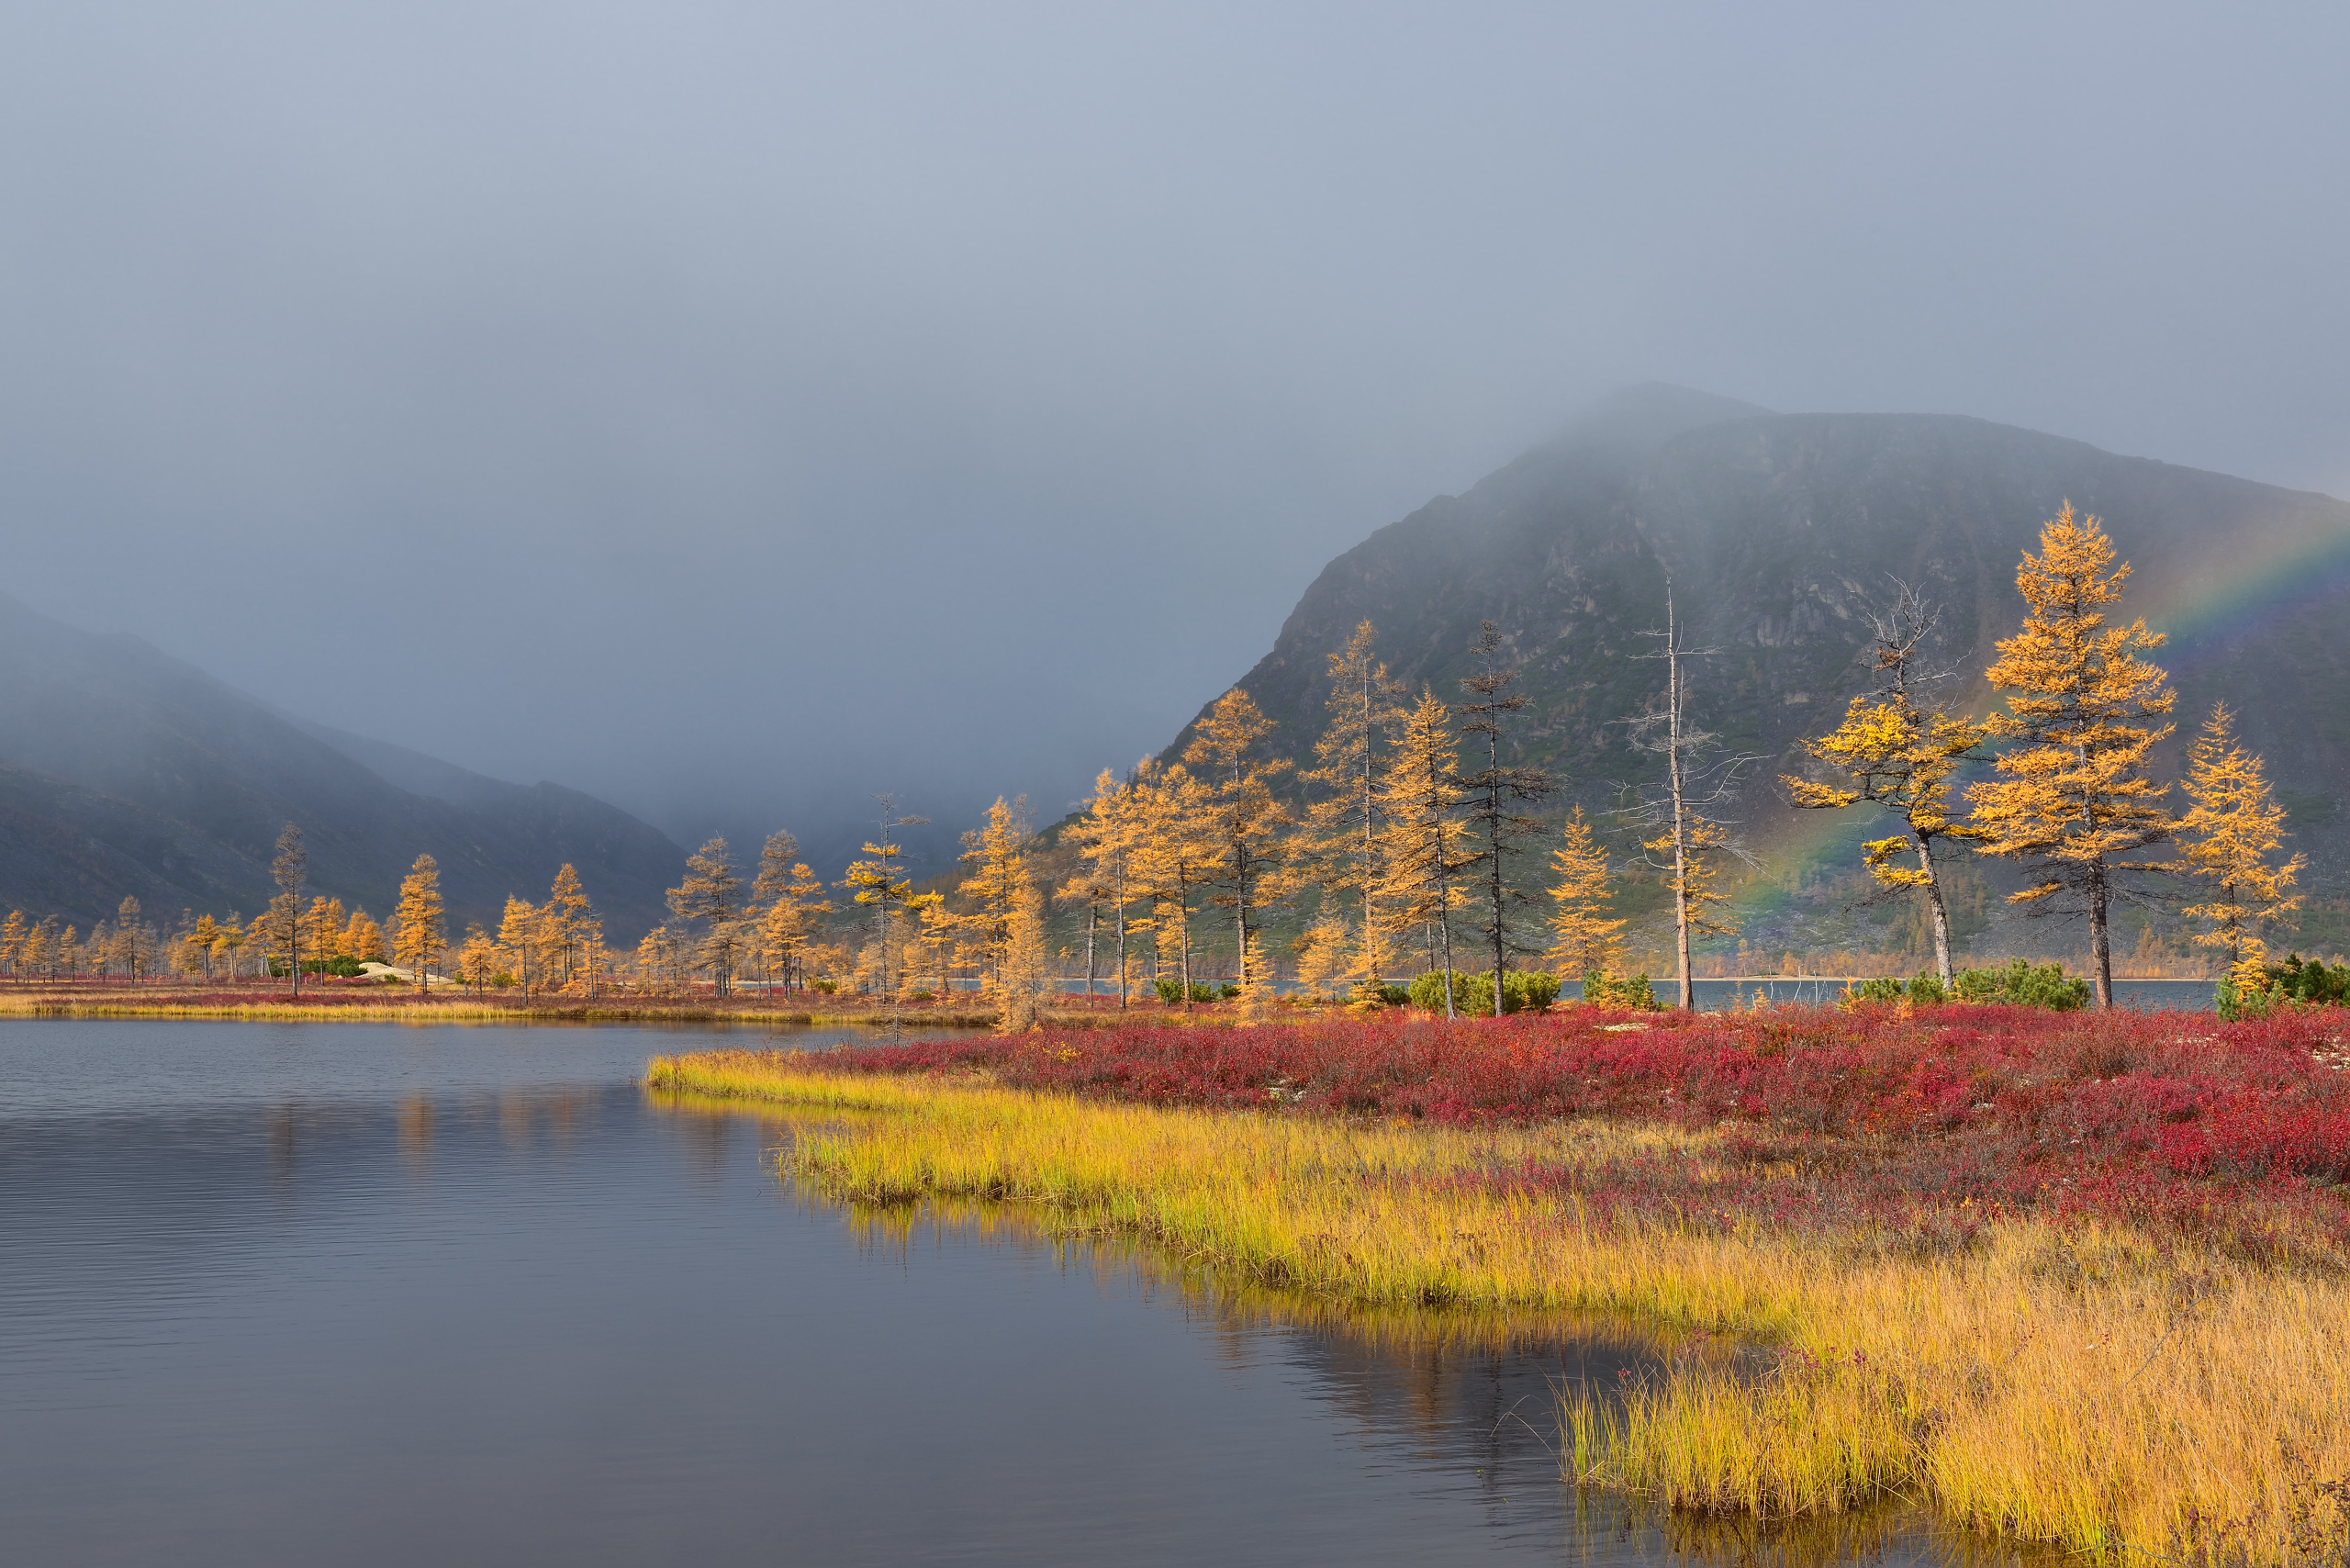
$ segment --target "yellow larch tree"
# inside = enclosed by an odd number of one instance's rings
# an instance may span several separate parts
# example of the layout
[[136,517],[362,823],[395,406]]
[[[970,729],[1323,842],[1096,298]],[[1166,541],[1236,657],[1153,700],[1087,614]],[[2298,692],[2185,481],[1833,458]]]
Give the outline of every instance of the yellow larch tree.
[[1598,843],[1580,806],[1574,807],[1562,827],[1561,841],[1550,859],[1555,880],[1550,890],[1556,907],[1549,922],[1553,942],[1546,957],[1561,977],[1608,976],[1622,964],[1624,918],[1611,918],[1613,879],[1608,855]]
[[2163,863],[2120,858],[2168,838],[2174,824],[2160,787],[2146,775],[2147,754],[2176,727],[2160,720],[2176,703],[2165,671],[2140,656],[2165,642],[2140,622],[2109,625],[2107,610],[2120,601],[2130,570],[2095,515],[2076,515],[2069,501],[2042,529],[2040,554],[2025,553],[2017,576],[2028,612],[2018,634],[1997,644],[2000,656],[1986,673],[1992,686],[2006,695],[2008,710],[1989,719],[1990,735],[2009,744],[1995,761],[1998,777],[1968,788],[1979,852],[2020,860],[2033,884],[2009,896],[2011,902],[2088,919],[2096,998],[2100,1008],[2112,1007],[2109,902],[2119,876],[2166,868]]
[[397,923],[395,955],[414,972],[420,990],[429,991],[431,968],[446,946],[445,919],[436,860],[430,853],[419,854],[402,884],[395,912]]
[[2263,926],[2299,909],[2302,900],[2291,890],[2306,860],[2299,853],[2279,863],[2275,857],[2284,840],[2285,809],[2274,801],[2262,757],[2239,745],[2231,711],[2219,702],[2191,748],[2188,772],[2181,786],[2192,805],[2177,824],[2184,870],[2205,882],[2210,890],[2203,902],[2184,907],[2182,914],[2211,923],[2210,929],[2194,934],[2194,943],[2223,952],[2239,992],[2251,995],[2266,988],[2266,947],[2261,934]]
[[1023,1032],[1040,1027],[1040,1011],[1048,999],[1054,983],[1046,946],[1044,899],[1035,884],[1024,879],[1013,890],[1005,944],[996,982],[1002,1008],[999,1027],[1005,1033]]
[[545,934],[539,909],[528,902],[509,893],[504,906],[497,939],[505,956],[505,966],[518,980],[526,1004],[542,980]]
[[550,978],[559,974],[567,986],[580,969],[592,940],[600,940],[600,927],[574,865],[564,862],[554,879],[547,901],[539,907],[539,923],[547,955],[547,968]]
[[1311,922],[1293,946],[1298,955],[1297,980],[1301,990],[1314,998],[1332,998],[1358,989],[1355,975],[1360,946],[1354,930],[1343,916],[1328,913]]
[[18,963],[29,927],[22,911],[11,911],[0,924],[0,964],[13,978],[17,972]]
[[1379,916],[1378,893],[1384,878],[1379,780],[1382,750],[1404,717],[1398,701],[1404,689],[1375,656],[1375,625],[1368,618],[1360,622],[1343,648],[1328,655],[1327,725],[1315,745],[1317,766],[1301,777],[1325,792],[1311,805],[1305,835],[1313,877],[1327,898],[1342,899],[1353,908],[1353,922],[1317,923],[1324,938],[1312,946],[1317,970],[1326,960],[1326,939],[1333,929],[1351,929],[1350,950],[1343,975],[1359,995],[1374,997],[1390,964],[1389,924]]
[[1218,857],[1204,831],[1210,791],[1180,763],[1164,767],[1147,760],[1136,773],[1135,835],[1130,860],[1136,894],[1152,904],[1151,928],[1159,979],[1174,980],[1186,1010],[1192,1005],[1193,979],[1189,933],[1194,894],[1216,868]]
[[1420,926],[1426,934],[1430,972],[1442,972],[1447,1016],[1458,1015],[1454,986],[1453,923],[1462,902],[1460,881],[1477,861],[1477,846],[1459,814],[1462,804],[1456,780],[1457,744],[1448,707],[1427,689],[1405,715],[1401,732],[1380,778],[1379,804],[1383,824],[1379,914],[1395,932]]
[[1949,915],[1937,868],[1947,845],[1982,837],[1984,829],[1951,816],[1952,777],[1987,734],[1987,726],[1952,716],[1945,704],[1927,700],[1924,690],[1934,676],[1919,666],[1938,622],[1934,610],[1908,583],[1897,581],[1893,602],[1874,617],[1875,689],[1851,700],[1842,722],[1832,733],[1803,741],[1807,756],[1850,778],[1850,786],[1781,776],[1793,804],[1805,809],[1841,809],[1862,803],[1879,805],[1901,831],[1863,843],[1864,864],[1882,888],[1919,890],[1927,906],[1940,980],[1947,991],[1955,984]]
[[[1120,1007],[1127,1006],[1129,965],[1128,947],[1132,926],[1129,911],[1136,894],[1133,863],[1139,841],[1141,809],[1138,785],[1143,770],[1139,767],[1122,781],[1106,767],[1097,776],[1093,796],[1084,812],[1065,831],[1064,839],[1077,857],[1080,869],[1064,890],[1064,896],[1073,896],[1080,888],[1092,908],[1107,907],[1112,918]],[[1091,932],[1089,928],[1088,994],[1091,998],[1094,969]]]
[[500,953],[498,946],[477,923],[469,923],[465,940],[459,951],[458,966],[461,981],[479,997],[490,988],[500,970]]
[[879,839],[864,845],[865,856],[849,866],[841,886],[851,893],[854,902],[873,913],[873,938],[867,948],[872,959],[874,993],[890,998],[892,1003],[892,1030],[897,1025],[896,1005],[901,987],[896,966],[905,945],[904,921],[915,894],[903,865],[904,847],[897,841],[900,828],[927,824],[927,819],[901,812],[895,795],[885,793],[875,798],[879,807]]
[[728,995],[742,945],[742,881],[733,864],[730,846],[722,836],[713,836],[687,860],[687,874],[679,887],[666,890],[672,927],[681,934],[699,928],[699,960],[711,973],[715,995]]
[[[758,936],[763,961],[772,972],[779,970],[788,988],[805,980],[801,972],[804,953],[817,932],[817,916],[831,912],[833,905],[822,898],[822,886],[806,862],[795,862],[777,879],[768,882],[770,892],[759,919]],[[768,880],[763,865],[761,880]]]
[[984,990],[991,991],[999,986],[1010,942],[1014,911],[1029,884],[1024,851],[1031,834],[1025,795],[1010,801],[1000,796],[990,807],[984,827],[963,834],[961,861],[971,868],[959,890],[971,906],[961,921],[966,959],[979,971]]
[[364,909],[354,909],[344,930],[342,951],[358,962],[382,962],[386,955],[384,935],[380,926]]
[[1249,983],[1254,913],[1286,889],[1281,876],[1293,820],[1285,804],[1273,794],[1270,782],[1290,767],[1290,762],[1264,755],[1264,744],[1277,726],[1247,694],[1237,688],[1225,694],[1197,723],[1182,759],[1206,785],[1203,840],[1213,848],[1214,903],[1234,913],[1240,983]]

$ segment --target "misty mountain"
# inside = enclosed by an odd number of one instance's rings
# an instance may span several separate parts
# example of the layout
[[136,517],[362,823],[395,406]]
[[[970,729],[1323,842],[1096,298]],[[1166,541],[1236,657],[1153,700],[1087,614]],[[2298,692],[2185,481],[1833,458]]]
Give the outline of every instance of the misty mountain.
[[84,633],[1,595],[0,599],[0,905],[87,921],[109,914],[128,893],[151,913],[256,911],[274,890],[267,870],[278,833],[289,819],[304,829],[313,890],[385,914],[417,853],[436,857],[453,922],[493,919],[509,893],[540,899],[562,862],[575,863],[615,943],[631,941],[663,916],[662,890],[681,874],[684,852],[655,829],[594,798],[548,782],[525,787],[484,777],[409,750],[286,715],[133,637]]
[[1238,681],[1280,724],[1282,749],[1304,757],[1326,724],[1326,658],[1368,617],[1392,674],[1455,700],[1482,619],[1496,622],[1533,701],[1521,728],[1521,756],[1554,769],[1569,799],[1603,811],[1650,763],[1627,746],[1622,720],[1652,700],[1663,680],[1644,631],[1662,626],[1667,578],[1695,644],[1719,650],[1693,666],[1696,721],[1764,759],[1740,812],[1758,846],[1799,851],[1819,820],[1781,803],[1774,775],[1796,769],[1798,739],[1830,724],[1868,680],[1871,644],[1864,612],[1897,576],[1920,585],[1940,606],[1953,692],[1978,712],[1992,705],[1979,673],[2024,612],[2013,578],[2019,558],[2064,500],[2100,516],[2133,571],[2123,609],[2171,637],[2158,657],[2176,678],[2179,733],[2163,764],[2174,770],[2184,742],[2221,696],[2241,711],[2244,738],[2263,752],[2320,888],[2339,884],[2350,855],[2350,507],[2330,498],[2105,452],[2081,442],[1963,417],[1771,413],[1676,387],[1639,387],[1457,497],[1440,497],[1330,562],[1298,601],[1270,653]]

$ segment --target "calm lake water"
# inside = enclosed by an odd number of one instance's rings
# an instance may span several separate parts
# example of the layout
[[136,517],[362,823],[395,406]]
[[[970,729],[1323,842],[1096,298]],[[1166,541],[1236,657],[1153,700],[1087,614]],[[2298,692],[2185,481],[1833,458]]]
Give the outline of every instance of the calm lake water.
[[[1612,1383],[1640,1353],[1600,1339],[1469,1350],[1431,1336],[1378,1336],[1248,1313],[1110,1250],[1045,1246],[1011,1223],[862,1220],[778,1179],[773,1122],[662,1107],[635,1084],[647,1055],[720,1042],[712,1033],[637,1029],[39,1021],[0,1023],[0,1558],[10,1563],[1399,1563],[1498,1560],[1645,1562],[1740,1551],[1559,1484],[1553,1387],[1564,1377]],[[1916,1530],[1882,1523],[1795,1555],[1934,1562],[1942,1550]]]

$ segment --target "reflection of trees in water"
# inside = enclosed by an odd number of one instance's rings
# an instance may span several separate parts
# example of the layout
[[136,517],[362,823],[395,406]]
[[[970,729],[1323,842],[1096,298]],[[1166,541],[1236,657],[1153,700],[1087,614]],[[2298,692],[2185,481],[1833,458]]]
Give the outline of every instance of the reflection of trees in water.
[[416,1094],[402,1102],[397,1116],[397,1141],[403,1163],[415,1172],[420,1174],[430,1169],[434,1119],[433,1101],[422,1094]]

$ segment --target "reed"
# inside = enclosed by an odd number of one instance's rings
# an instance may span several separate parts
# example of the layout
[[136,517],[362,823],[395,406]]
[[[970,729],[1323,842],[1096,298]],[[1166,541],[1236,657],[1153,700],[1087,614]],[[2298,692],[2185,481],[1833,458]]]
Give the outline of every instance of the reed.
[[[1338,1305],[1628,1315],[1685,1337],[1665,1373],[1623,1391],[1570,1392],[1568,1463],[1575,1478],[1643,1492],[1681,1508],[1769,1518],[1839,1515],[1891,1495],[1927,1503],[1973,1529],[2089,1551],[2281,1564],[2303,1559],[2308,1540],[2350,1540],[2335,1479],[2350,1477],[2350,1285],[2338,1258],[2287,1249],[2266,1258],[2098,1218],[2002,1217],[1941,1252],[1892,1244],[1863,1215],[1840,1229],[1599,1209],[1576,1195],[1634,1159],[1671,1159],[1701,1183],[1734,1153],[1718,1132],[1615,1119],[1471,1126],[1128,1104],[999,1086],[984,1071],[914,1078],[823,1071],[811,1058],[725,1051],[653,1062],[656,1087],[806,1109],[812,1117],[790,1148],[789,1165],[839,1196],[875,1204],[951,1197],[1022,1204],[1057,1234],[1134,1236],[1192,1263]],[[1533,1164],[1566,1173],[1538,1187],[1494,1178]],[[1726,1344],[1767,1347],[1760,1362]],[[842,1108],[876,1114],[825,1123]]]

